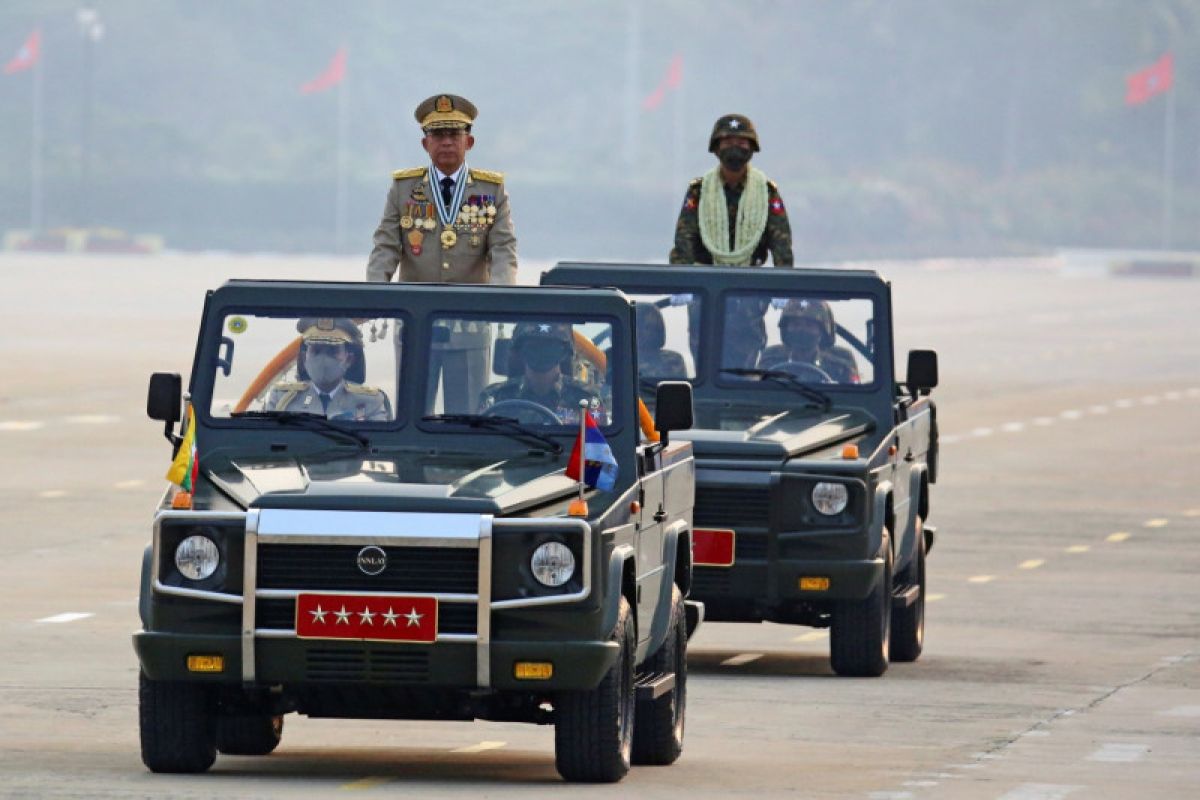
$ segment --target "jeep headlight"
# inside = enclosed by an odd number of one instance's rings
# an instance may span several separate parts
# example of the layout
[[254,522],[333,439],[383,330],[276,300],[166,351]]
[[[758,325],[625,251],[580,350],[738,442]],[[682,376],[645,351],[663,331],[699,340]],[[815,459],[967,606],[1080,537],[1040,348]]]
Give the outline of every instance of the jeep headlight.
[[207,536],[199,535],[193,535],[184,539],[176,548],[174,556],[175,564],[180,573],[186,578],[197,581],[206,579],[214,573],[220,563],[220,556],[218,548],[214,541]]
[[560,542],[546,542],[536,548],[533,553],[530,564],[532,573],[538,582],[548,587],[560,587],[573,577],[575,569],[575,559],[573,554],[567,546]]
[[814,486],[811,496],[814,506],[822,515],[833,516],[839,514],[846,508],[849,498],[849,493],[846,485],[840,483],[820,482]]

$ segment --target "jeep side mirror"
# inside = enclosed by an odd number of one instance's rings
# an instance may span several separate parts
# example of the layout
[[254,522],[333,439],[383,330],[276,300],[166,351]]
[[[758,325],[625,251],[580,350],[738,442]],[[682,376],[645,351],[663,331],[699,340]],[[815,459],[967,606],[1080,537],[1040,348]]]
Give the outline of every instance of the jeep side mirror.
[[661,435],[661,441],[665,445],[668,441],[670,431],[690,429],[694,425],[692,387],[687,381],[664,381],[659,383],[656,390],[655,409],[655,428]]
[[938,384],[938,364],[936,351],[930,350],[911,350],[908,354],[906,377],[907,386],[916,394],[927,393]]
[[178,373],[153,373],[150,379],[147,398],[147,413],[149,418],[164,421],[164,435],[174,445],[176,440],[172,433],[172,427],[181,417],[181,403],[182,397],[181,378]]

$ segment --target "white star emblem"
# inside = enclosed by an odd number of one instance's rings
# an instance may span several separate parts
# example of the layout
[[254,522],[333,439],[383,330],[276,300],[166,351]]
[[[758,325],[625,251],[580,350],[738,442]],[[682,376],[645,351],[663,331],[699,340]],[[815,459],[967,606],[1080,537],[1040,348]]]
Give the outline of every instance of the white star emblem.
[[319,603],[315,610],[310,610],[309,612],[313,617],[313,624],[317,623],[324,624],[326,614],[329,613],[321,608]]
[[799,308],[805,309],[809,307],[809,301],[807,300],[801,300],[799,304]]
[[396,620],[400,615],[395,613],[390,605],[387,612],[382,615],[384,619],[384,626],[388,625],[397,626]]
[[335,624],[344,624],[349,625],[348,617],[352,613],[346,610],[344,604],[343,605],[340,610],[333,612],[337,618]]
[[365,607],[363,611],[357,612],[361,618],[361,624],[368,625],[373,625],[373,618],[376,614],[369,609],[369,607]]
[[420,622],[424,615],[417,612],[414,606],[408,614],[404,615],[408,622],[407,627],[420,626]]
[[740,126],[738,120],[734,119],[729,122],[729,127],[732,129],[738,129]]
[[540,333],[550,333],[550,324],[539,324],[538,328]]

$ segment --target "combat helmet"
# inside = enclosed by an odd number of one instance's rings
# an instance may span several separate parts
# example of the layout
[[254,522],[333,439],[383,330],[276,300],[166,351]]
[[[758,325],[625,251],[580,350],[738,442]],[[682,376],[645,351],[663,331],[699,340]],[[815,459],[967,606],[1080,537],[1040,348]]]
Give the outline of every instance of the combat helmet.
[[761,151],[755,127],[749,118],[740,114],[727,114],[720,117],[715,123],[710,137],[709,148],[709,153],[717,153],[719,140],[728,137],[740,137],[748,139],[751,143],[751,147],[754,152]]
[[791,320],[800,319],[807,319],[816,321],[820,327],[821,333],[819,344],[820,348],[829,348],[834,344],[836,332],[835,324],[832,312],[827,301],[803,298],[793,298],[788,300],[784,306],[779,321],[779,325],[781,329]]
[[536,371],[542,371],[551,367],[554,363],[558,363],[564,372],[569,372],[574,351],[574,341],[571,325],[567,323],[533,322],[523,322],[516,325],[512,339],[512,352]]

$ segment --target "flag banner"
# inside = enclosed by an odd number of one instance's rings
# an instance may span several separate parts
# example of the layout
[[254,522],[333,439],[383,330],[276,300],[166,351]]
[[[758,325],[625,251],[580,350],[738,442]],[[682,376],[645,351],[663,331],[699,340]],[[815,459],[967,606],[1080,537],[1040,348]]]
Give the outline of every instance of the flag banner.
[[576,439],[565,474],[569,479],[580,480],[580,469],[581,453],[584,466],[583,481],[587,486],[603,491],[611,491],[615,485],[618,472],[618,465],[609,445],[603,436],[593,416],[588,412],[585,421],[585,428]]
[[193,492],[196,481],[198,469],[194,411],[189,403],[185,422],[186,428],[183,439],[174,460],[165,476],[167,480],[181,487],[184,491]]
[[3,71],[4,75],[12,74],[32,68],[38,62],[40,55],[40,29],[35,29],[18,50],[14,57],[5,64]]
[[679,89],[682,84],[683,74],[683,59],[681,54],[677,53],[672,58],[665,74],[657,87],[642,100],[642,109],[649,111],[654,110],[661,106],[664,101],[668,91]]
[[301,94],[309,94],[324,91],[338,85],[346,76],[346,51],[343,46],[337,50],[329,65],[323,73],[300,87]]
[[1141,105],[1156,96],[1171,90],[1173,83],[1173,55],[1168,52],[1153,64],[1127,77],[1127,91],[1125,101],[1128,106]]

